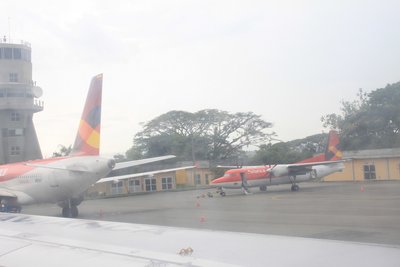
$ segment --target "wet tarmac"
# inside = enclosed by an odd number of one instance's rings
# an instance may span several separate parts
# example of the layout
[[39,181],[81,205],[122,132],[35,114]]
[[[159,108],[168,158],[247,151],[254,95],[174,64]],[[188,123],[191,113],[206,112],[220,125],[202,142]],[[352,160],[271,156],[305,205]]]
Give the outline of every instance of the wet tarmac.
[[[363,182],[301,183],[299,192],[290,192],[290,185],[270,186],[266,192],[260,192],[257,188],[253,188],[251,195],[243,195],[240,190],[227,190],[225,198],[217,194],[214,189],[208,189],[172,192],[161,192],[121,197],[98,199],[84,201],[79,207],[80,214],[78,218],[181,227],[256,233],[329,239],[362,242],[400,245],[400,181],[388,181],[386,182]],[[50,216],[61,216],[61,209],[56,204],[43,204],[24,207],[23,213]],[[212,193],[212,197],[207,196],[208,192]]]

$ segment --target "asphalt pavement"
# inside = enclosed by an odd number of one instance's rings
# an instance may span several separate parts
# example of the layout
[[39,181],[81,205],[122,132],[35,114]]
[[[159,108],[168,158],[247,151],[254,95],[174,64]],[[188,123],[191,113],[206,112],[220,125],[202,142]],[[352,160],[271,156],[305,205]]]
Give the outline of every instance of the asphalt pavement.
[[[85,219],[101,220],[180,227],[256,233],[361,242],[400,245],[400,181],[375,181],[373,182],[335,182],[301,183],[299,192],[290,192],[290,185],[270,186],[266,192],[261,192],[256,188],[252,188],[252,194],[246,196],[239,190],[227,190],[225,198],[217,194],[214,189],[208,189],[172,192],[160,192],[120,197],[89,200],[85,201],[79,206],[80,218]],[[61,209],[56,204],[42,204],[23,207],[23,213],[50,216],[61,216]],[[211,192],[212,198],[206,195]]]

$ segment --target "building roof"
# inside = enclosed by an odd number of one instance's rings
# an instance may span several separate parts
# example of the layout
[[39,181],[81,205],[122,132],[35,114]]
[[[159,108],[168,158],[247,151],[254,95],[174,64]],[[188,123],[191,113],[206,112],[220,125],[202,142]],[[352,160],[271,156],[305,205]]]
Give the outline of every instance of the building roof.
[[400,157],[400,148],[392,148],[388,149],[373,149],[367,150],[347,151],[343,151],[343,159],[368,159],[387,158]]

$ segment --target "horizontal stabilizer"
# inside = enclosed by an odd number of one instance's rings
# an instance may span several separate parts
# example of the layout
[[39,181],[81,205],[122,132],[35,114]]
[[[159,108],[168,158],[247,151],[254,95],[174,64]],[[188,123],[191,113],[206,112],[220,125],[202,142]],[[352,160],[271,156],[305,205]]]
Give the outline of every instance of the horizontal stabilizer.
[[112,169],[115,170],[122,169],[131,167],[145,164],[153,162],[169,159],[177,157],[173,155],[165,155],[167,156],[163,156],[157,157],[149,158],[137,160],[116,163],[115,167]]
[[72,167],[60,166],[52,166],[40,164],[37,164],[25,163],[26,166],[28,166],[42,168],[58,170],[70,171],[79,172],[91,172],[89,171],[84,169],[77,166]]
[[195,166],[187,166],[185,167],[181,167],[177,168],[160,170],[147,172],[140,173],[136,173],[125,175],[109,177],[100,179],[97,183],[100,183],[112,181],[118,181],[132,178],[146,176],[150,176],[156,174],[169,172],[181,170],[190,169],[197,167]]

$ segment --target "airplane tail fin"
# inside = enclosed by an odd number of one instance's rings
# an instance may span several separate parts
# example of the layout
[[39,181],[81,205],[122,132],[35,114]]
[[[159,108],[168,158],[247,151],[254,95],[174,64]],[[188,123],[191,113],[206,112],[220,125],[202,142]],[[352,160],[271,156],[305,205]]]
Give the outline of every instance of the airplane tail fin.
[[71,154],[72,156],[93,155],[99,155],[100,143],[101,110],[102,90],[102,82],[103,78],[102,73],[92,78],[86,101],[83,112],[81,118],[78,130]]
[[330,161],[341,160],[342,158],[342,154],[340,146],[339,136],[337,132],[333,130],[331,130],[328,135],[328,139],[327,144],[325,151],[325,153],[319,154],[311,158],[308,158],[304,160],[297,162],[298,163],[308,163],[315,162]]
[[327,146],[325,150],[325,161],[329,161],[340,160],[342,159],[342,152],[340,147],[340,143],[339,136],[337,132],[333,130],[329,131]]

